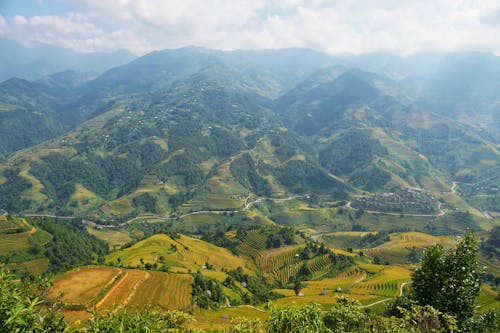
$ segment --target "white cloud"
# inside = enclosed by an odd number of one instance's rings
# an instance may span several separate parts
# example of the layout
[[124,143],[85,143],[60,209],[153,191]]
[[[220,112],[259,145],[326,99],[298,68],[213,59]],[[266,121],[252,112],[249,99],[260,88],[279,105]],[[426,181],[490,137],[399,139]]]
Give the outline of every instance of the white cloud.
[[340,52],[359,53],[377,51],[391,51],[401,53],[410,53],[422,51],[450,51],[466,49],[478,49],[500,53],[500,46],[496,38],[500,33],[500,25],[491,23],[497,16],[490,14],[500,12],[500,4],[494,0],[475,1],[471,0],[419,0],[411,1],[389,0],[366,1],[350,0],[337,1],[317,0],[283,0],[279,1],[251,0],[214,1],[196,0],[123,0],[117,1],[83,0],[75,3],[74,12],[61,16],[39,16],[31,17],[17,16],[9,20],[9,29],[2,28],[0,19],[0,33],[7,30],[18,39],[33,40],[69,47],[82,51],[126,48],[140,54],[156,49],[173,48],[188,45],[196,45],[222,49],[251,48],[272,48],[297,46],[308,47],[333,53]]

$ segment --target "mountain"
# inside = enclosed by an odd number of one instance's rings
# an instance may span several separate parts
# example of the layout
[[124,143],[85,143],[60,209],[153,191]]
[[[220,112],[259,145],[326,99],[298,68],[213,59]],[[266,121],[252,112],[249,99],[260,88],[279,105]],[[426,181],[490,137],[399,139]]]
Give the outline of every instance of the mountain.
[[34,80],[47,75],[67,70],[90,72],[95,75],[111,68],[128,62],[136,57],[132,54],[124,50],[108,53],[77,53],[71,50],[43,44],[36,43],[26,46],[12,40],[6,39],[0,39],[0,48],[2,51],[0,55],[0,81],[15,77],[31,80]]
[[[384,75],[333,63],[336,58],[304,49],[249,51],[220,51],[189,47],[175,50],[157,51],[106,72],[93,80],[81,73],[63,72],[32,82],[17,80],[4,82],[1,101],[6,107],[2,114],[35,118],[33,112],[45,117],[31,128],[22,128],[21,121],[11,128],[10,141],[5,139],[3,177],[0,183],[0,206],[10,211],[45,212],[119,218],[144,213],[166,214],[208,210],[231,210],[244,208],[243,197],[285,198],[296,195],[338,201],[390,192],[401,186],[420,188],[440,197],[449,207],[472,209],[463,199],[484,211],[496,211],[499,154],[495,141],[481,130],[432,107],[424,90]],[[462,197],[456,192],[449,194],[452,183],[458,184]],[[430,82],[446,76],[437,71]],[[29,136],[33,141],[11,144]],[[28,135],[33,128],[44,135]],[[429,209],[436,210],[436,204],[429,204]]]
[[259,89],[266,85],[268,89],[260,92],[266,97],[275,98],[282,93],[285,89],[290,88],[306,76],[319,69],[333,64],[329,55],[305,49],[264,50],[260,51],[219,51],[196,47],[186,47],[180,49],[157,51],[152,52],[125,65],[114,68],[108,71],[89,84],[88,89],[93,90],[108,91],[113,94],[120,93],[136,93],[157,91],[167,89],[173,82],[184,80],[201,71],[213,71],[220,67],[233,72],[232,80],[254,81],[247,87],[250,91],[256,83],[260,85]]

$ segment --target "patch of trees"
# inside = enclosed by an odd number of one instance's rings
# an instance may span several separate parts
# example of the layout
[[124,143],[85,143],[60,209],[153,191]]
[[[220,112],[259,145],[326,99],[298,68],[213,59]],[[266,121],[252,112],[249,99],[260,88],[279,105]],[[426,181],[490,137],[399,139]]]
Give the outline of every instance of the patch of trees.
[[31,221],[33,225],[46,231],[52,235],[52,239],[45,246],[44,254],[49,260],[49,272],[55,272],[64,271],[74,267],[91,263],[98,257],[102,257],[108,253],[108,247],[107,243],[88,233],[84,225],[77,221],[72,222],[57,220],[50,218],[35,218]]
[[488,239],[482,242],[481,245],[481,250],[485,253],[491,258],[498,257],[500,256],[500,226],[495,226],[489,231],[489,235]]
[[222,284],[218,281],[212,278],[205,276],[198,272],[194,276],[194,281],[192,285],[192,292],[193,302],[199,307],[204,309],[217,308],[226,303],[227,296],[224,292]]
[[31,183],[19,175],[20,170],[16,169],[8,169],[3,172],[3,177],[7,178],[4,183],[0,185],[0,209],[4,209],[10,212],[19,212],[29,207],[30,205],[30,201],[25,199],[20,199],[21,193],[31,187]]
[[270,233],[265,235],[267,236],[265,243],[267,249],[274,248],[278,248],[285,245],[289,245],[296,244],[295,237],[295,229],[287,227],[289,228],[280,228],[278,232]]
[[[267,283],[263,277],[253,276],[244,273],[243,268],[239,267],[236,269],[225,272],[230,276],[224,281],[225,285],[241,295],[243,303],[257,305],[281,297],[281,295],[272,291],[273,286]],[[241,289],[235,286],[235,282],[238,282],[252,294],[250,295],[247,293],[242,293]]]
[[157,198],[153,195],[149,193],[144,193],[131,200],[133,201],[133,205],[138,208],[142,208],[146,212],[156,212],[156,208]]
[[335,174],[346,175],[358,169],[362,169],[370,164],[376,155],[387,155],[387,150],[381,145],[379,141],[370,137],[365,131],[357,130],[351,130],[340,135],[319,153],[319,162],[326,168]]
[[349,181],[354,185],[363,189],[367,191],[373,192],[382,188],[386,183],[390,181],[391,177],[390,173],[383,170],[377,166],[370,165],[362,170],[357,170],[350,176]]
[[248,153],[241,156],[233,161],[230,166],[231,173],[236,180],[241,184],[247,188],[252,190],[256,194],[262,196],[270,196],[272,191],[268,181],[259,175],[255,167],[255,165],[252,159]]
[[498,312],[493,310],[481,315],[477,311],[478,298],[481,287],[482,272],[478,265],[477,252],[479,248],[472,232],[467,232],[458,242],[455,247],[446,251],[441,244],[437,244],[427,249],[421,262],[421,266],[412,275],[413,282],[408,297],[398,299],[390,310],[392,314],[398,315],[401,308],[411,309],[414,304],[431,307],[440,313],[442,318],[451,323],[456,322],[459,332],[489,332],[493,325],[499,329]]
[[298,160],[291,160],[282,166],[278,167],[273,174],[282,184],[290,188],[292,191],[300,193],[314,192],[327,193],[342,198],[346,198],[346,186],[342,183],[332,178],[323,170],[319,167],[308,161]]
[[178,155],[173,156],[165,163],[160,164],[154,169],[153,173],[159,177],[163,181],[167,181],[169,177],[178,176],[182,177],[186,186],[198,184],[204,179],[204,175],[202,171],[198,166],[198,163],[202,161],[199,156],[194,151],[190,150]]

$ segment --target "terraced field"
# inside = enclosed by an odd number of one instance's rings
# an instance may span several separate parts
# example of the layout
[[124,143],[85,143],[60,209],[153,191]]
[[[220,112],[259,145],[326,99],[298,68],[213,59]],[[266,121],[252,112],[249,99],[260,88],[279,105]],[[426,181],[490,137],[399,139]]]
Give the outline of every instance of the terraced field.
[[408,256],[413,247],[418,250],[422,250],[435,244],[439,243],[446,247],[450,247],[455,244],[455,238],[452,236],[434,236],[418,232],[407,232],[403,233],[395,233],[390,235],[390,241],[371,249],[363,249],[364,253],[369,256],[378,256],[385,260],[387,260],[391,263],[400,264],[408,263]]
[[118,247],[128,243],[133,240],[132,239],[125,230],[97,230],[91,227],[87,227],[87,231],[98,238],[103,240],[107,242],[112,247]]
[[306,295],[319,295],[325,291],[330,294],[334,292],[337,288],[341,288],[342,290],[347,292],[351,287],[360,282],[364,280],[367,276],[366,272],[362,270],[359,267],[355,266],[340,274],[333,278],[324,279],[316,281],[309,281],[305,282],[305,288],[301,291]]
[[288,282],[290,277],[296,275],[300,268],[300,259],[297,255],[301,248],[300,246],[289,246],[276,249],[265,251],[262,256],[255,258],[257,264],[261,269],[265,278],[277,280],[284,284]]
[[190,301],[191,286],[193,279],[191,275],[185,274],[172,274],[160,272],[150,272],[150,278],[144,283],[140,285],[130,300],[129,305],[134,305],[141,306],[147,304],[155,304],[167,309],[184,309],[189,305]]
[[410,280],[411,276],[411,272],[405,268],[397,266],[389,266],[386,268],[382,269],[374,276],[357,284],[350,288],[349,292],[353,294],[362,294],[364,295],[369,294],[381,296],[393,297],[399,295],[400,289],[402,283]]
[[[160,265],[164,263],[169,267],[174,267],[183,268],[185,273],[189,269],[195,272],[208,262],[212,266],[214,270],[221,270],[222,268],[233,269],[240,267],[244,268],[246,263],[244,259],[234,255],[228,250],[192,237],[181,235],[179,239],[173,239],[166,235],[162,234],[158,234],[141,241],[126,249],[115,252],[106,257],[106,262],[119,263],[126,267],[139,267],[145,263],[156,264]],[[248,270],[245,270],[245,273],[254,274]]]
[[20,251],[29,249],[30,246],[29,237],[35,233],[36,229],[33,227],[31,230],[20,233],[15,233],[11,234],[5,233],[0,233],[0,255],[4,255],[14,251]]
[[54,284],[49,293],[50,298],[55,298],[62,294],[65,302],[72,304],[86,304],[92,301],[107,285],[111,283],[116,276],[120,274],[121,270],[113,267],[102,267],[91,266],[83,268],[79,268],[68,272],[54,279]]
[[118,281],[104,297],[104,298],[95,305],[98,310],[108,310],[113,309],[116,307],[120,308],[127,306],[132,297],[134,296],[141,284],[145,283],[145,281],[149,279],[151,275],[148,271],[134,270],[127,270],[125,274],[120,281]]

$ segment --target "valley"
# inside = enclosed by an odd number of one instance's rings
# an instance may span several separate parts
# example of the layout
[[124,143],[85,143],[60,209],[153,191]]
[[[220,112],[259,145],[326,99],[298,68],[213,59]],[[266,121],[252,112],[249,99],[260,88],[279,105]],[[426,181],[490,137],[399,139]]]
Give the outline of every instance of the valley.
[[[411,84],[380,71],[337,63],[338,59],[312,50],[222,51],[191,47],[153,52],[87,80],[77,80],[76,74],[55,75],[33,82],[14,78],[0,83],[0,130],[0,182],[0,268],[12,272],[18,280],[29,281],[38,276],[49,277],[53,285],[46,291],[50,302],[64,301],[65,320],[77,325],[97,315],[118,314],[139,309],[179,310],[195,316],[189,327],[210,330],[234,327],[237,316],[264,321],[273,313],[272,307],[307,306],[315,302],[323,315],[343,302],[344,296],[359,303],[359,310],[375,318],[386,318],[394,303],[412,296],[416,276],[429,250],[452,251],[470,231],[477,242],[477,261],[485,268],[477,298],[477,315],[499,307],[500,267],[498,237],[500,223],[498,122],[482,126],[462,119],[481,119],[498,114],[497,108],[467,109],[460,100],[460,114],[437,97],[451,93],[437,84],[445,75],[437,70],[435,76],[418,83],[427,87],[413,90]],[[80,83],[68,87],[70,77]],[[495,96],[486,95],[495,106]]]

